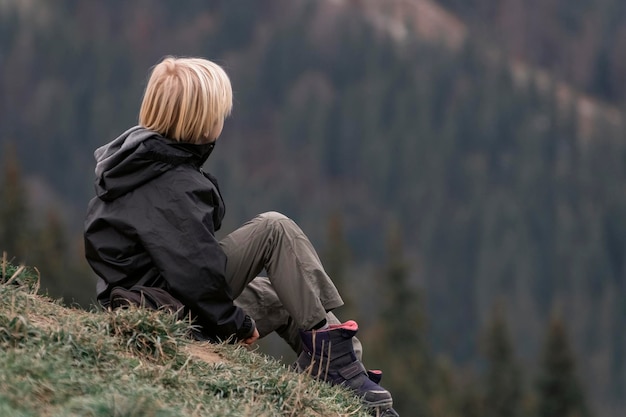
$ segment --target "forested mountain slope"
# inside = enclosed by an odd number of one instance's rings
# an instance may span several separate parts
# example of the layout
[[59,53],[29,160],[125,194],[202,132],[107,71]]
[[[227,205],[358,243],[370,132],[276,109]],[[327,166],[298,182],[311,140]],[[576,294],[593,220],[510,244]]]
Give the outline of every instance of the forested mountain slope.
[[487,0],[439,0],[439,4],[460,17],[471,29],[472,33],[483,41],[497,44],[508,52],[510,56],[549,70],[580,90],[621,106],[626,98],[626,91],[623,81],[626,59],[622,52],[626,43],[626,4],[619,0],[513,0],[502,2]]
[[[626,246],[625,141],[619,122],[623,100],[619,87],[602,74],[622,74],[614,37],[625,18],[614,1],[536,2],[548,22],[535,31],[533,13],[519,2],[468,1],[405,1],[379,3],[368,1],[185,2],[185,6],[156,1],[90,3],[62,0],[53,7],[42,1],[0,3],[0,120],[4,167],[2,190],[4,199],[1,236],[11,255],[40,267],[51,291],[89,302],[91,295],[75,290],[93,285],[80,258],[79,233],[85,206],[92,193],[93,150],[134,123],[148,68],[166,54],[206,56],[222,63],[232,77],[236,107],[206,168],[218,176],[227,202],[226,232],[260,211],[277,209],[296,219],[313,239],[365,327],[389,328],[417,312],[400,304],[419,304],[427,325],[404,331],[423,338],[434,352],[452,358],[453,363],[480,374],[482,337],[497,304],[510,327],[515,353],[527,368],[526,387],[533,386],[543,334],[551,317],[561,317],[572,339],[573,351],[594,408],[604,416],[621,415],[626,387],[626,305],[624,301]],[[390,290],[394,262],[401,264],[408,290],[420,292],[419,302]],[[578,93],[594,105],[589,129],[581,131],[580,104]],[[573,16],[575,31],[558,19],[575,3],[585,10]],[[397,340],[369,335],[383,352],[399,349]],[[30,194],[31,212],[24,211],[20,182],[40,191]],[[525,72],[544,71],[523,84],[511,69],[523,66]],[[40,235],[41,248],[24,247],[25,233]],[[518,14],[525,25],[507,24]],[[376,356],[382,366],[389,358]]]

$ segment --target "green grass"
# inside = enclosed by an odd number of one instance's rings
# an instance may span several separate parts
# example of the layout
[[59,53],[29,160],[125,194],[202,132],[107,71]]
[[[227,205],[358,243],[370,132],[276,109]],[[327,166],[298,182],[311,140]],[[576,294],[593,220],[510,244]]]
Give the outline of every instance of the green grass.
[[140,309],[108,311],[70,309],[38,294],[38,274],[36,269],[15,267],[3,260],[0,281],[0,416],[25,417],[37,416],[66,417],[74,416],[89,417],[272,416],[368,416],[356,398],[343,390],[290,371],[278,361],[240,346],[194,342],[187,338],[189,324],[175,320],[172,315]]

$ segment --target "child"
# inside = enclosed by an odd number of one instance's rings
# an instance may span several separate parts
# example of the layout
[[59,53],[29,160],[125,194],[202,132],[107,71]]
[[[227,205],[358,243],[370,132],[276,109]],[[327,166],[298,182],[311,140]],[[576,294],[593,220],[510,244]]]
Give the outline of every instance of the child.
[[[226,212],[216,179],[201,168],[213,150],[232,107],[232,92],[229,78],[220,66],[205,59],[168,57],[154,67],[146,88],[139,116],[139,124],[96,151],[96,197],[91,200],[85,222],[85,242],[86,258],[98,276],[97,295],[102,306],[113,308],[132,303],[158,308],[164,306],[191,314],[202,338],[213,340],[235,340],[248,345],[276,330],[299,355],[296,369],[328,369],[319,377],[330,383],[346,385],[362,398],[365,406],[393,414],[391,394],[375,382],[376,376],[369,375],[360,361],[360,344],[354,336],[358,328],[355,322],[340,323],[331,311],[344,304],[336,288],[325,272],[314,249],[306,236],[292,220],[276,212],[262,213],[220,241],[214,237]],[[264,269],[269,277],[257,277]]]

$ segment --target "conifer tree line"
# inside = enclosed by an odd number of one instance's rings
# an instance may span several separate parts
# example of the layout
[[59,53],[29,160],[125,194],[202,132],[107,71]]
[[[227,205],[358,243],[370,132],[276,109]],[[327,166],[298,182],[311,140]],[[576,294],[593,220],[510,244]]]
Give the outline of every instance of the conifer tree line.
[[[590,136],[582,134],[576,112],[559,101],[556,89],[531,82],[522,88],[510,74],[507,53],[523,27],[504,31],[501,59],[485,59],[485,44],[493,48],[492,28],[501,32],[509,10],[490,1],[440,1],[466,21],[475,33],[460,51],[450,51],[439,44],[412,38],[398,44],[352,14],[319,31],[322,2],[187,2],[184,7],[170,2],[111,2],[96,4],[63,0],[29,12],[10,7],[0,9],[0,113],[2,152],[0,242],[10,258],[37,266],[51,293],[88,305],[93,297],[93,279],[81,258],[80,233],[85,206],[92,194],[93,150],[134,123],[148,68],[166,54],[206,56],[222,64],[232,77],[236,106],[207,168],[218,177],[227,202],[226,233],[260,211],[279,210],[297,220],[319,248],[328,269],[349,302],[344,311],[362,322],[371,362],[385,369],[383,384],[390,387],[401,409],[434,416],[509,415],[557,416],[618,415],[626,409],[626,340],[621,331],[625,326],[626,196],[623,192],[626,150],[623,129],[598,118]],[[553,0],[535,5],[563,18],[532,35],[569,49],[552,54],[526,51],[529,62],[553,71],[550,75],[621,109],[624,99],[615,81],[621,67],[618,55],[620,15],[616,0],[564,2]],[[586,76],[567,72],[570,45],[589,36],[588,25],[608,33],[590,43]],[[33,178],[46,185],[60,204],[36,201],[32,194]]]

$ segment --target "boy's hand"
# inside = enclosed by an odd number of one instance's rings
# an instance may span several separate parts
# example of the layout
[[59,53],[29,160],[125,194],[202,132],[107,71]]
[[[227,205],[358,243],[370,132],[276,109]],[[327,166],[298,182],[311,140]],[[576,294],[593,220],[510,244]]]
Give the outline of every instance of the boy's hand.
[[250,345],[259,339],[259,333],[257,329],[255,327],[253,334],[248,338],[242,341],[242,343],[246,345]]

